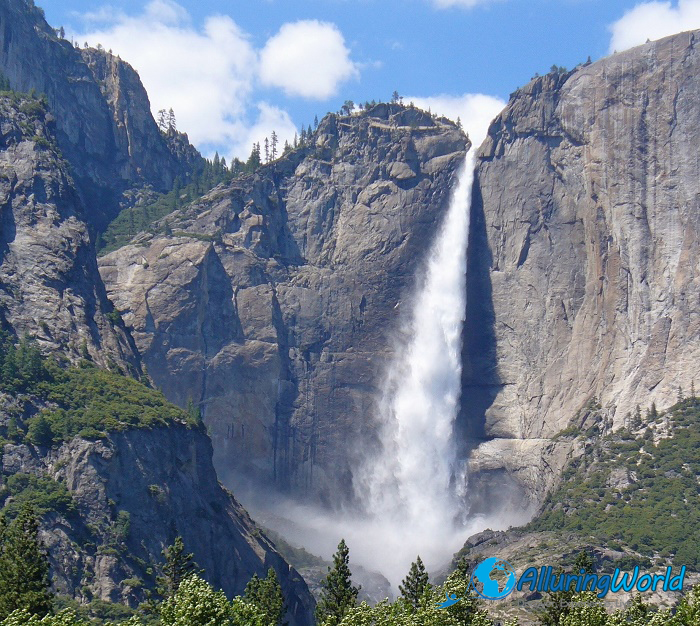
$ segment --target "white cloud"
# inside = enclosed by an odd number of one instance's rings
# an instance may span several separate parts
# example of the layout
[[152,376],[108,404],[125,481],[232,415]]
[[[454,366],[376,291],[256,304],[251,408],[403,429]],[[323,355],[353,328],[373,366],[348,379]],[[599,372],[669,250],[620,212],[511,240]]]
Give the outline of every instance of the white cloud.
[[263,84],[281,88],[289,95],[315,99],[326,99],[336,94],[340,84],[359,75],[358,67],[351,59],[342,34],[334,24],[312,20],[303,20],[292,23],[284,24],[276,35],[269,39],[261,53],[260,64],[260,77]]
[[456,121],[459,116],[464,129],[472,141],[474,149],[478,148],[486,136],[490,122],[496,117],[506,105],[505,101],[495,97],[482,94],[464,94],[460,96],[442,95],[427,97],[405,97],[403,102],[412,102],[418,107],[449,118]]
[[251,93],[257,65],[257,54],[245,33],[228,16],[212,16],[207,19],[202,29],[196,30],[190,24],[189,17],[183,8],[171,0],[153,0],[147,5],[143,14],[135,17],[117,13],[108,23],[76,36],[78,41],[87,40],[92,46],[101,43],[106,49],[112,49],[137,69],[150,98],[152,111],[174,108],[179,128],[187,133],[195,145],[236,143],[242,132],[248,99]]
[[359,66],[351,61],[341,33],[333,24],[310,21],[285,24],[267,43],[261,54],[253,45],[249,36],[229,16],[217,15],[208,17],[201,27],[194,26],[187,10],[173,0],[150,0],[140,15],[131,16],[111,7],[100,8],[81,16],[85,26],[82,33],[68,33],[80,42],[86,41],[95,46],[99,43],[118,54],[137,70],[148,93],[154,117],[158,110],[174,108],[178,129],[188,133],[190,140],[207,156],[211,157],[216,149],[229,160],[234,156],[244,159],[250,154],[252,142],[261,142],[275,130],[282,144],[294,137],[295,127],[286,111],[256,99],[256,89],[261,83],[282,88],[286,93],[316,98],[326,98],[333,94],[341,82],[359,74]]
[[270,138],[273,130],[279,138],[278,154],[282,153],[285,140],[292,143],[292,139],[297,129],[287,112],[265,102],[257,103],[258,115],[256,122],[251,126],[245,129],[240,139],[234,147],[234,153],[244,160],[251,152],[253,144],[259,142],[264,155],[264,141],[266,137]]
[[678,0],[678,3],[653,1],[639,4],[627,12],[617,21],[610,26],[612,34],[610,45],[610,52],[623,50],[643,43],[648,39],[654,40],[683,31],[700,28],[700,0]]

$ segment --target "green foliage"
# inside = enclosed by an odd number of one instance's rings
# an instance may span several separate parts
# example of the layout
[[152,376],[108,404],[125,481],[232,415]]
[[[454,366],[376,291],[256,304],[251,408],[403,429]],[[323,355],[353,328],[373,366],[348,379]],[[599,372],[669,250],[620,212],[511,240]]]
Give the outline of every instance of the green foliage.
[[116,517],[109,527],[105,545],[102,549],[112,549],[118,551],[126,549],[126,542],[129,535],[131,522],[129,511],[119,510]]
[[43,414],[40,414],[35,418],[28,420],[28,426],[27,440],[38,446],[49,446],[53,445],[54,435],[50,422]]
[[17,344],[8,332],[0,331],[0,390],[10,393],[27,392],[33,392],[40,382],[47,380],[49,376],[45,366],[45,362],[35,341],[25,337]]
[[193,423],[189,421],[185,412],[169,403],[161,393],[129,377],[93,367],[53,370],[54,380],[46,395],[48,400],[59,405],[57,409],[47,411],[43,414],[49,421],[56,440],[66,440],[78,434],[88,435],[97,432],[123,431],[133,428],[149,428],[166,425],[175,421]]
[[57,596],[54,601],[54,610],[57,615],[66,614],[75,616],[76,624],[82,625],[88,623],[92,626],[118,624],[122,626],[156,626],[157,622],[153,619],[138,615],[137,610],[122,604],[95,599],[88,603],[80,603],[67,596]]
[[[481,608],[474,594],[470,589],[468,575],[460,568],[450,575],[442,587],[427,587],[417,606],[413,606],[401,598],[390,604],[387,599],[373,607],[363,602],[360,606],[350,609],[339,625],[342,626],[492,626],[493,622]],[[439,608],[439,604],[445,601],[447,594],[460,600],[448,608]],[[515,626],[515,622],[505,623]],[[323,626],[331,622],[322,622]]]
[[[647,559],[641,564],[650,565],[651,559],[662,553],[679,566],[686,565],[689,569],[700,570],[700,508],[687,505],[700,497],[700,485],[697,479],[700,474],[700,400],[690,397],[675,405],[667,414],[671,427],[670,437],[654,441],[653,431],[649,427],[639,438],[627,431],[590,441],[586,456],[565,470],[562,484],[548,497],[541,515],[528,526],[532,530],[571,531],[627,546]],[[650,416],[657,411],[652,405]]]
[[238,597],[230,604],[222,591],[216,591],[205,581],[194,573],[182,581],[176,593],[165,601],[161,607],[161,626],[269,626],[260,612],[253,606]]
[[251,173],[256,171],[260,167],[262,163],[260,143],[253,144],[253,147],[251,153],[244,166],[244,171],[247,173]]
[[11,88],[9,80],[1,70],[0,73],[0,92],[6,92],[11,91]]
[[399,587],[399,591],[404,599],[414,610],[418,609],[422,597],[429,588],[429,576],[421,559],[418,555],[416,561],[412,563],[407,577],[403,579],[402,583]]
[[16,473],[8,476],[0,490],[0,505],[10,499],[10,502],[1,509],[3,514],[12,519],[16,517],[24,506],[30,506],[35,513],[40,516],[55,510],[65,516],[69,516],[75,512],[75,505],[72,497],[65,486],[48,476],[36,476],[32,474]]
[[222,182],[227,182],[243,171],[240,163],[232,164],[232,169],[227,168],[224,160],[205,161],[203,169],[192,174],[191,182],[183,186],[181,179],[176,177],[171,192],[158,195],[157,199],[151,203],[124,209],[109,225],[98,241],[98,251],[101,256],[126,245],[138,232],[172,232],[169,224],[165,220],[157,230],[153,225],[177,209],[201,197]]
[[76,615],[74,611],[66,609],[55,615],[47,615],[42,618],[32,614],[24,609],[15,610],[10,615],[0,622],[0,626],[89,626],[88,622],[79,619]]
[[28,118],[43,118],[46,112],[46,106],[43,98],[29,97],[31,98],[24,98],[19,107],[21,113],[25,114]]
[[607,614],[600,599],[592,592],[585,592],[572,595],[566,615],[557,622],[558,626],[698,626],[700,622],[700,588],[697,587],[682,599],[674,611],[670,610],[658,610],[653,606],[645,603],[638,595],[625,609],[616,611],[612,614]]
[[700,585],[695,587],[692,591],[683,598],[676,609],[675,618],[678,624],[697,626],[700,622]]
[[336,552],[333,556],[333,567],[328,567],[328,573],[321,586],[321,594],[316,609],[316,617],[318,622],[328,626],[337,626],[349,610],[355,607],[359,588],[352,585],[351,580],[351,572],[349,566],[349,551],[344,539],[341,539]]
[[6,333],[0,333],[0,390],[15,395],[22,394],[31,395],[35,404],[49,405],[36,415],[25,420],[21,416],[11,415],[4,428],[0,426],[0,436],[18,443],[25,442],[41,446],[50,446],[70,439],[77,435],[87,438],[102,438],[109,432],[123,431],[134,428],[151,428],[178,422],[201,428],[201,415],[195,412],[191,415],[167,401],[162,393],[137,380],[116,372],[99,369],[87,361],[83,361],[80,367],[62,368],[55,359],[42,357],[35,341],[25,337],[16,345]]
[[265,623],[271,626],[282,626],[286,609],[281,587],[274,569],[270,568],[265,579],[260,579],[255,573],[245,588],[244,596],[244,600],[255,607],[264,617]]
[[201,424],[203,421],[200,407],[192,402],[190,397],[187,404],[186,411],[189,417],[194,423]]
[[52,595],[49,590],[49,566],[47,558],[38,538],[38,521],[36,513],[30,506],[24,505],[15,520],[8,525],[4,519],[0,519],[0,618],[5,618],[18,609],[24,609],[31,615],[45,616],[52,608]]
[[119,326],[123,326],[123,321],[121,315],[119,311],[115,309],[106,314],[107,319],[109,320],[112,325]]
[[172,545],[165,548],[162,552],[165,561],[161,568],[161,575],[157,576],[156,581],[156,591],[162,598],[167,599],[173,597],[177,592],[182,582],[189,576],[199,572],[192,553],[186,553],[182,537],[178,536]]

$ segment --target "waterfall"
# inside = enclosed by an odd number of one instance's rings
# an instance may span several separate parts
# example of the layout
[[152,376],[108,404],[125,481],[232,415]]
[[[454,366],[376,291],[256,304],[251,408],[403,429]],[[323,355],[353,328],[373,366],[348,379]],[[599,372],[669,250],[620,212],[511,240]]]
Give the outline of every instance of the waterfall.
[[[388,577],[395,592],[418,554],[431,572],[444,567],[469,536],[488,527],[500,529],[515,521],[501,512],[491,518],[467,518],[464,503],[466,473],[456,453],[453,431],[460,400],[461,366],[461,336],[466,310],[466,266],[471,194],[474,171],[473,147],[459,170],[446,213],[428,253],[418,271],[414,292],[402,307],[403,320],[394,344],[394,357],[386,370],[376,416],[381,450],[365,451],[366,459],[353,468],[353,486],[362,510],[327,511],[289,500],[277,505],[282,517],[276,528],[295,542],[330,558],[342,536],[349,546],[351,563]],[[489,122],[506,104],[497,99],[478,94],[459,99],[459,111],[475,147],[485,138]],[[422,100],[423,106],[440,112],[447,99]],[[366,587],[376,587],[376,580],[366,579]]]
[[355,486],[369,516],[380,526],[390,526],[395,530],[389,542],[393,560],[403,559],[398,571],[406,571],[417,553],[432,566],[442,565],[465,538],[457,523],[463,511],[463,502],[459,492],[460,480],[455,480],[457,462],[453,434],[454,423],[459,407],[461,379],[461,336],[466,307],[466,261],[471,193],[474,171],[474,159],[471,151],[460,168],[448,210],[420,274],[410,314],[404,321],[395,355],[387,373],[379,409],[381,452],[371,457],[357,473]]

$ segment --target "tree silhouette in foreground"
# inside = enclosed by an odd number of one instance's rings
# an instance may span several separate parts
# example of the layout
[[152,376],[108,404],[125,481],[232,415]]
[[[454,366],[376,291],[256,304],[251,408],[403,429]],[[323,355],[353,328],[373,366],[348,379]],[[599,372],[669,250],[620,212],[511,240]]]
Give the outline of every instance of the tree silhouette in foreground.
[[328,573],[321,586],[321,594],[316,610],[317,623],[326,626],[337,626],[349,610],[355,607],[360,588],[352,585],[351,580],[351,572],[349,566],[349,551],[344,539],[341,539],[336,552],[333,556],[333,567],[328,569]]
[[46,553],[38,537],[39,521],[32,507],[26,504],[20,511],[16,519],[8,524],[4,516],[0,518],[0,619],[4,619],[15,610],[24,609],[33,615],[44,616],[51,611],[53,596],[49,589],[49,566]]
[[430,588],[429,581],[429,576],[419,555],[414,563],[412,563],[408,575],[403,580],[399,588],[401,595],[414,610],[418,609],[421,600],[426,590]]

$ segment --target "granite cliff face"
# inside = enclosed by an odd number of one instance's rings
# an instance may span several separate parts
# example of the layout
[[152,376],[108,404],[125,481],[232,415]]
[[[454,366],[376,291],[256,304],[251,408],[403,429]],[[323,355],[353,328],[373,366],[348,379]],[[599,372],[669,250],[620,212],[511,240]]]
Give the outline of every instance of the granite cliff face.
[[469,255],[467,326],[465,330],[462,422],[473,437],[491,439],[472,454],[472,469],[484,478],[513,479],[516,487],[537,503],[571,450],[549,439],[569,425],[583,426],[588,401],[596,397],[607,416],[603,428],[621,428],[636,405],[666,407],[676,401],[679,386],[688,391],[696,375],[694,364],[700,352],[700,269],[696,262],[700,230],[700,52],[697,32],[680,34],[615,55],[566,74],[539,77],[514,94],[505,110],[494,122],[478,154]]
[[35,98],[5,95],[0,98],[0,325],[19,337],[25,334],[35,336],[44,350],[61,353],[73,360],[88,355],[104,367],[115,363],[136,373],[140,368],[133,343],[120,320],[114,315],[98,273],[95,255],[85,220],[85,209],[72,177],[70,167],[63,157],[55,137],[56,118]]
[[44,19],[42,10],[23,0],[1,0],[0,5],[0,68],[15,91],[46,93],[51,111],[55,117],[57,141],[64,155],[73,167],[75,181],[89,211],[87,215],[90,225],[100,230],[118,213],[124,189],[148,184],[161,191],[169,190],[178,174],[184,180],[190,170],[201,158],[187,143],[185,137],[179,136],[175,142],[170,142],[159,131],[151,115],[148,97],[135,71],[125,62],[105,51],[75,48],[68,40],[60,39]]
[[217,188],[201,200],[168,217],[172,236],[144,237],[100,259],[100,270],[111,298],[130,327],[150,375],[170,399],[183,406],[190,400],[200,405],[214,443],[216,466],[223,478],[234,482],[247,478],[335,503],[349,494],[354,455],[371,436],[371,416],[404,298],[410,298],[416,271],[446,207],[455,171],[463,159],[469,141],[455,125],[412,108],[381,104],[362,116],[326,116],[307,144],[254,174]]
[[92,238],[133,194],[123,193],[144,186],[168,190],[178,174],[184,180],[202,159],[180,133],[161,134],[151,115],[147,95],[134,69],[106,51],[75,48],[44,21],[42,10],[22,0],[1,0],[0,5],[0,70],[14,92],[4,95],[0,115],[2,130],[0,191],[2,206],[2,231],[0,235],[0,320],[5,330],[37,337],[45,350],[60,351],[72,359],[88,353],[102,367],[112,363],[138,373],[140,366],[134,343],[108,301],[97,268]]
[[53,587],[59,592],[86,601],[93,599],[134,604],[143,599],[142,585],[153,585],[153,566],[162,561],[161,550],[180,536],[211,584],[231,595],[241,594],[253,573],[264,577],[270,567],[275,568],[286,598],[290,625],[310,624],[314,601],[299,574],[288,565],[232,495],[217,482],[213,466],[211,442],[203,432],[175,424],[171,426],[112,433],[107,439],[89,440],[78,437],[53,449],[7,444],[0,458],[0,474],[9,475],[20,473],[53,478],[65,486],[71,494],[75,510],[64,514],[57,512],[49,514],[42,524],[41,537],[49,552]]

